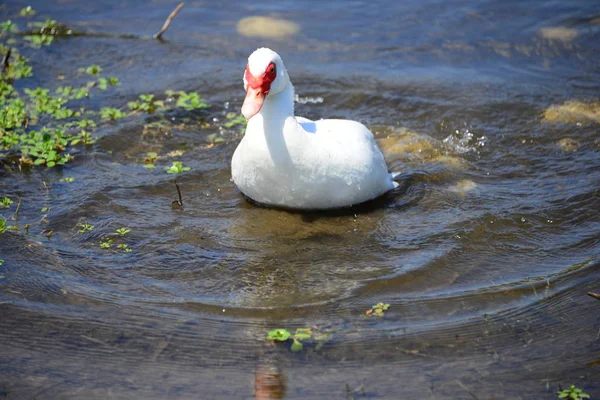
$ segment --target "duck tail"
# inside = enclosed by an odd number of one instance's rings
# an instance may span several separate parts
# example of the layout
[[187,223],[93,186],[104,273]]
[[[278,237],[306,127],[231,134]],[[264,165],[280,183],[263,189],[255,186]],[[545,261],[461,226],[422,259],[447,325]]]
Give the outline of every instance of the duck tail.
[[400,184],[396,181],[398,180],[401,174],[400,172],[391,172],[390,174],[392,181],[394,189],[398,187],[399,185]]

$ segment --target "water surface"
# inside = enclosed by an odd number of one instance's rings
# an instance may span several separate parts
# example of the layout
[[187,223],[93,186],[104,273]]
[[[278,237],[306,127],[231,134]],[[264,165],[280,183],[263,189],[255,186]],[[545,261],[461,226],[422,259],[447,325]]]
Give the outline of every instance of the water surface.
[[[123,83],[117,89],[94,95],[86,107],[123,107],[140,94],[152,92],[162,99],[166,89],[197,91],[213,105],[209,110],[169,113],[174,120],[165,132],[143,127],[153,120],[140,115],[101,126],[95,146],[76,150],[74,161],[61,169],[22,171],[0,166],[0,194],[23,199],[17,223],[31,225],[29,232],[7,232],[0,237],[1,267],[0,294],[0,391],[7,399],[52,398],[279,398],[554,398],[559,385],[577,384],[594,398],[600,396],[600,303],[585,293],[600,290],[600,140],[598,120],[548,122],[543,116],[548,107],[572,101],[597,103],[600,90],[600,10],[595,2],[450,1],[352,2],[189,2],[160,42],[151,39],[175,4],[168,2],[10,1],[0,9],[1,20],[12,18],[27,3],[44,15],[92,35],[58,38],[51,46],[29,53],[36,75],[21,84],[54,86],[85,83],[77,68],[97,63]],[[344,213],[302,214],[256,207],[244,200],[230,179],[230,160],[243,131],[223,126],[224,114],[239,110],[244,95],[241,79],[247,56],[258,46],[270,46],[282,55],[300,99],[296,113],[310,118],[334,117],[359,119],[373,130],[392,170],[401,172],[400,188],[371,207]],[[255,15],[285,18],[301,27],[298,34],[281,38],[244,37],[235,30],[239,19]],[[303,352],[291,353],[288,345],[274,346],[263,339],[269,329],[311,327],[328,340],[306,342]],[[173,210],[173,176],[163,172],[174,158],[193,168],[179,176],[185,210]],[[99,249],[100,238],[123,226],[132,230],[124,239],[132,253]],[[392,305],[383,318],[365,317],[364,312],[379,301]],[[142,161],[149,150],[161,154],[155,170],[143,168]],[[93,231],[79,234],[74,226],[83,221],[94,225]],[[211,147],[206,139],[216,132],[226,141]],[[41,231],[53,230],[49,239]]]

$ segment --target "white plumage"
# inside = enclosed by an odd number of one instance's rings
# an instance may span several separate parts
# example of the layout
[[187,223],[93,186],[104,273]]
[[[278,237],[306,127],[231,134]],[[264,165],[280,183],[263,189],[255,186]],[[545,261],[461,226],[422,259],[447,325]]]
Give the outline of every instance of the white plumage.
[[[243,194],[255,201],[266,205],[307,210],[340,208],[361,203],[376,198],[396,186],[371,132],[363,125],[355,121],[329,119],[314,121],[294,116],[294,90],[280,56],[270,49],[260,48],[249,57],[244,83],[248,93],[242,110],[249,119],[245,135],[235,151],[232,160],[232,179]],[[270,82],[266,82],[265,74],[273,62],[276,68]],[[247,77],[252,81],[249,86]]]

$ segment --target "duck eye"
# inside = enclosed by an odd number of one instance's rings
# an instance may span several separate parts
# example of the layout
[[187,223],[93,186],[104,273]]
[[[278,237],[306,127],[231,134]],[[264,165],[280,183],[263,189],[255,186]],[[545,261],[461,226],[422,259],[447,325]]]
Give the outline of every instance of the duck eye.
[[273,65],[271,65],[269,69],[269,73],[272,74],[276,73],[275,72],[275,66]]

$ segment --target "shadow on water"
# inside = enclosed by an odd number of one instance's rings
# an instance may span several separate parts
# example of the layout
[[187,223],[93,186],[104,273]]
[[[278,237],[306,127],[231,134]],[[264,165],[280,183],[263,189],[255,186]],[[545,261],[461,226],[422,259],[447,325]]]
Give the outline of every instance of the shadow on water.
[[[165,90],[197,91],[213,105],[209,109],[136,116],[98,126],[96,144],[74,149],[75,159],[61,168],[21,170],[0,166],[0,195],[23,200],[17,217],[14,208],[0,210],[9,223],[30,228],[0,233],[0,396],[9,399],[60,398],[398,398],[553,398],[559,386],[577,385],[594,398],[600,396],[600,302],[585,293],[600,290],[600,143],[598,139],[599,18],[595,3],[415,2],[320,4],[316,13],[313,2],[187,4],[161,43],[149,39],[174,4],[163,2],[30,2],[38,13],[95,35],[62,37],[30,54],[35,74],[30,85],[86,84],[76,69],[97,63],[123,84],[84,103],[91,108],[122,107],[147,92],[166,102]],[[263,208],[244,198],[231,181],[230,160],[243,131],[227,125],[227,112],[238,111],[244,96],[241,79],[246,57],[257,46],[273,46],[283,57],[299,95],[295,112],[308,118],[333,117],[358,119],[371,128],[400,186],[378,199],[343,210],[311,213]],[[264,338],[274,328],[313,330],[300,351],[292,351],[293,341],[273,344]],[[283,37],[253,37],[248,16],[286,19],[277,26]],[[192,168],[177,175],[184,208],[171,206],[177,195],[174,176],[164,172],[175,159]],[[0,8],[2,20],[11,19],[25,5],[13,0]],[[381,316],[365,315],[379,301],[391,305]],[[143,168],[148,152],[157,152],[156,169]],[[115,242],[111,249],[100,248],[107,237]],[[131,230],[122,237],[114,232],[123,226]],[[80,231],[78,223],[89,223],[94,229]]]

